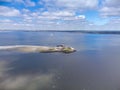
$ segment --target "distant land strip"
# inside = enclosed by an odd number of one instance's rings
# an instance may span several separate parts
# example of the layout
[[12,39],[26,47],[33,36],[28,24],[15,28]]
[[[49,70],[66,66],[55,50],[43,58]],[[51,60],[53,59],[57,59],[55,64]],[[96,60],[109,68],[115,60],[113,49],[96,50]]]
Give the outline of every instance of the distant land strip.
[[76,33],[82,33],[95,34],[120,34],[120,31],[106,31],[108,30],[104,31],[102,31],[98,30],[100,31],[96,31],[90,30],[92,31],[88,30],[90,31],[84,30],[0,30],[0,32],[8,32],[12,31],[15,32],[13,31],[18,32],[63,32]]

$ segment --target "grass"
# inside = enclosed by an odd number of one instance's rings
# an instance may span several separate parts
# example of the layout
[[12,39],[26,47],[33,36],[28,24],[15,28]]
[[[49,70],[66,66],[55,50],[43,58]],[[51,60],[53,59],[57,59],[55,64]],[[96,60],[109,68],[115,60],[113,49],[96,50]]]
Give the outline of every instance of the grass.
[[64,53],[70,53],[71,52],[71,48],[67,47],[66,46],[63,50]]

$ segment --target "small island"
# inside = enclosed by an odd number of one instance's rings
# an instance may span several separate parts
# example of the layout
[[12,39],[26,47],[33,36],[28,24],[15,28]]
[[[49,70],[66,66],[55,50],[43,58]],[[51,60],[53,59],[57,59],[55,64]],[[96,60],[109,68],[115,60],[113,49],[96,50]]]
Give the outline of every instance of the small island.
[[23,52],[34,52],[47,53],[59,52],[66,53],[72,53],[76,51],[73,47],[71,47],[63,45],[58,45],[54,47],[44,46],[40,46],[26,45],[14,45],[12,46],[0,46],[0,50],[11,50]]

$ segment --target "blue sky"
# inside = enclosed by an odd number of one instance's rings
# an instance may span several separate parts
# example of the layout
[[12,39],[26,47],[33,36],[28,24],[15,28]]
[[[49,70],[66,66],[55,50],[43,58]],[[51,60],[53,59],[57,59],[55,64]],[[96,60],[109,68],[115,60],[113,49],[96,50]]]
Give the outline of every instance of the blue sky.
[[120,0],[0,0],[0,30],[120,30]]

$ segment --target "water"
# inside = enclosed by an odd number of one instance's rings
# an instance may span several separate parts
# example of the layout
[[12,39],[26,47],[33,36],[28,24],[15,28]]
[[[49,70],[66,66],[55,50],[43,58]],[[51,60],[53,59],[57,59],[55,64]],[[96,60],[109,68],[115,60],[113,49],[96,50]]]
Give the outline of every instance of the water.
[[55,46],[59,44],[64,44],[70,46],[71,46],[77,49],[77,52],[68,54],[58,53],[29,53],[9,51],[0,51],[0,90],[120,90],[120,35],[109,34],[84,34],[80,33],[60,32],[16,32],[12,31],[10,32],[0,32],[0,46],[13,45],[32,45]]

